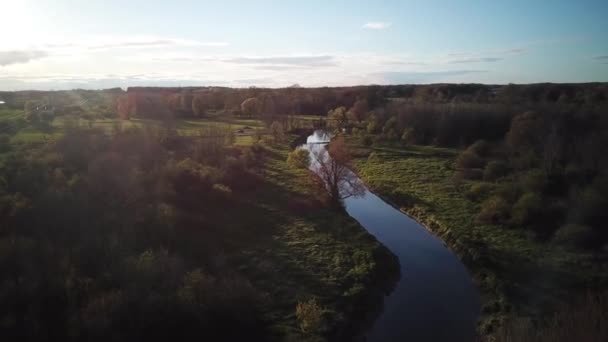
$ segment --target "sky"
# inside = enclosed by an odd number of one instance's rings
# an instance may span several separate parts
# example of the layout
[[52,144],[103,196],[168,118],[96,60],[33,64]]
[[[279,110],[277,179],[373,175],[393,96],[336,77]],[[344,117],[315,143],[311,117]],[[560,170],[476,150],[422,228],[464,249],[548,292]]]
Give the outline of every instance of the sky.
[[0,0],[0,90],[98,88],[141,86],[229,86],[237,87],[332,86],[375,84],[430,83],[492,83],[581,82],[608,81],[608,1],[514,0],[504,1],[460,0],[342,1],[338,0],[276,1],[242,1],[60,0]]

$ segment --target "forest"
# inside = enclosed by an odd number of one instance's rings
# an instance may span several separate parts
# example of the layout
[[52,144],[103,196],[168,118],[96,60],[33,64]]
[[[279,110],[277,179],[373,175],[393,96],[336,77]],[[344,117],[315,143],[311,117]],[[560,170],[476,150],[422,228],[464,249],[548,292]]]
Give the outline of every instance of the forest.
[[329,128],[344,138],[332,154],[343,159],[372,189],[441,236],[469,268],[483,297],[479,335],[491,337],[515,317],[537,319],[551,314],[574,297],[608,288],[608,231],[605,226],[608,204],[608,85],[603,83],[520,85],[444,84],[306,88],[242,88],[206,87],[0,92],[0,179],[0,335],[12,340],[158,340],[196,338],[222,340],[349,340],[390,284],[395,272],[395,257],[340,208],[339,200],[329,200],[319,193],[319,180],[309,175],[307,157],[289,152],[297,141],[317,127]]

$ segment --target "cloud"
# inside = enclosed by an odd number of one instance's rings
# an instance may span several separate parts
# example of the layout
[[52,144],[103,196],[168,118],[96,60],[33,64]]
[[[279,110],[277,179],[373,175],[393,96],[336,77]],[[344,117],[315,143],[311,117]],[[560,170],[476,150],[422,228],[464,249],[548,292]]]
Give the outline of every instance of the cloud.
[[462,76],[472,74],[484,73],[489,72],[486,70],[446,70],[442,71],[412,71],[382,72],[369,74],[372,78],[380,79],[380,83],[388,84],[411,83],[428,83],[444,81],[447,78],[455,76]]
[[447,62],[453,64],[468,63],[478,63],[497,62],[503,60],[504,60],[504,58],[498,57],[472,57],[470,58],[466,58],[455,60],[454,60]]
[[362,27],[363,29],[367,29],[380,30],[385,29],[391,26],[393,24],[389,22],[366,22]]
[[171,38],[149,37],[142,37],[120,38],[111,37],[109,38],[103,38],[96,42],[86,44],[87,48],[92,50],[101,49],[124,48],[150,48],[182,46],[196,46],[219,47],[229,46],[229,43],[225,42],[203,42],[191,40]]
[[515,55],[520,54],[527,52],[527,49],[525,48],[514,48],[512,49],[503,50],[495,51],[498,53]]
[[335,66],[336,64],[333,56],[325,55],[320,56],[295,56],[273,57],[239,57],[221,60],[224,62],[229,63],[251,65],[282,67],[288,66],[297,67],[316,67]]
[[5,66],[13,64],[26,63],[32,60],[43,58],[49,55],[46,51],[38,50],[14,50],[12,51],[0,51],[0,66]]

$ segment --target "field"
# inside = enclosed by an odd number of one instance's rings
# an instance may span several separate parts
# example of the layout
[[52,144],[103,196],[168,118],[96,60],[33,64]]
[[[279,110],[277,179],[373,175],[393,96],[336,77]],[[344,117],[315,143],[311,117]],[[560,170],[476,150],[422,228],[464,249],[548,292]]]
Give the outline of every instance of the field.
[[515,230],[497,226],[477,223],[475,218],[479,210],[479,204],[469,199],[466,195],[471,186],[482,181],[454,181],[454,161],[460,150],[427,146],[396,146],[387,145],[368,148],[360,145],[357,139],[352,138],[348,141],[355,147],[357,171],[364,181],[379,194],[425,225],[444,240],[461,258],[473,274],[482,295],[482,313],[481,332],[491,332],[498,323],[510,315],[538,315],[554,307],[559,302],[572,296],[573,289],[605,283],[606,271],[593,267],[593,254],[571,253],[550,244],[536,242],[522,230]]

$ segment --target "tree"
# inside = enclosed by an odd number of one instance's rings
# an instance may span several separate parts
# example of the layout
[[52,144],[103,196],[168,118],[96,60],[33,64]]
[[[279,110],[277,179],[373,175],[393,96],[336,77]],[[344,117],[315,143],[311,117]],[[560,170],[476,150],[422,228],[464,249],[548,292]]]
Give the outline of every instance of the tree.
[[288,154],[287,162],[290,167],[297,168],[307,169],[310,165],[311,160],[310,157],[310,153],[306,149],[298,148]]
[[331,126],[340,129],[344,128],[347,126],[348,120],[346,108],[343,106],[336,108],[328,112],[328,118],[330,125]]
[[245,100],[241,103],[241,111],[246,115],[250,117],[252,117],[258,115],[261,107],[260,102],[257,98],[253,97]]
[[350,151],[348,150],[342,137],[337,137],[329,145],[327,149],[323,148],[317,150],[313,152],[313,156],[316,163],[315,170],[315,175],[313,179],[318,188],[322,189],[328,197],[330,204],[333,208],[340,208],[344,199],[354,196],[360,196],[364,194],[365,189],[362,183],[359,179],[349,168],[352,158]]
[[355,122],[359,123],[365,119],[365,116],[368,110],[368,105],[366,100],[358,99],[349,110],[347,114],[349,120]]
[[284,139],[284,130],[283,126],[280,122],[276,121],[274,121],[270,127],[271,133],[273,137],[273,139],[275,143],[280,142]]
[[192,100],[192,112],[193,112],[195,116],[200,117],[205,115],[206,113],[207,106],[204,100],[201,96],[195,96]]

